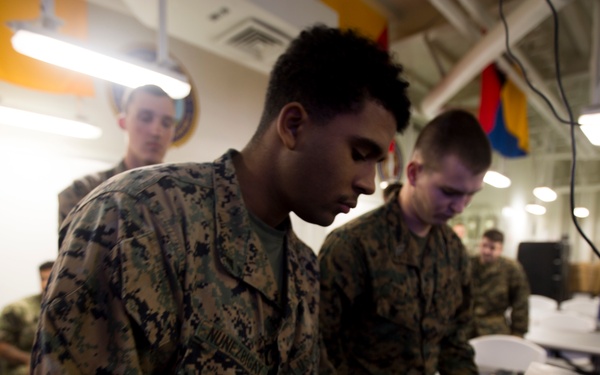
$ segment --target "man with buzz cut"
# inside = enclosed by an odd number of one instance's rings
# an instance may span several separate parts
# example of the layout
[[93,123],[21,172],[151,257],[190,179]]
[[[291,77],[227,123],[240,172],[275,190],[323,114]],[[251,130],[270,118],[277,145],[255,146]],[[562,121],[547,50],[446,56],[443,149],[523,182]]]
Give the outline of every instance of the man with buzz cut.
[[127,144],[124,157],[117,165],[108,170],[97,173],[90,174],[76,180],[58,194],[59,208],[59,227],[73,207],[90,192],[103,182],[116,175],[127,170],[144,166],[162,163],[173,140],[175,129],[175,104],[173,99],[163,90],[159,87],[154,85],[144,85],[130,91],[125,97],[121,112],[118,117],[118,125],[125,132]]
[[473,276],[474,312],[473,328],[469,336],[474,337],[485,335],[498,334],[512,335],[523,337],[528,330],[529,322],[529,306],[528,302],[530,293],[529,283],[523,268],[519,262],[502,256],[504,239],[504,234],[497,229],[493,228],[484,232],[478,247],[478,254],[471,258]]
[[43,306],[32,358],[32,374],[312,374],[318,374],[321,357],[325,364],[327,356],[321,352],[319,326],[319,272],[315,253],[295,235],[289,216],[291,212],[310,223],[327,227],[339,213],[346,213],[355,206],[360,195],[375,192],[375,166],[384,159],[393,136],[407,127],[410,104],[406,94],[407,83],[401,77],[402,69],[376,43],[354,31],[316,25],[301,32],[278,59],[270,75],[263,112],[253,137],[241,151],[230,149],[213,162],[164,164],[122,172],[93,191],[69,214],[61,229],[59,258]]
[[467,252],[461,240],[446,222],[460,213],[483,186],[483,178],[491,163],[491,148],[486,135],[474,115],[462,110],[448,110],[431,120],[419,133],[410,159],[405,169],[405,181],[382,206],[359,217],[332,231],[327,237],[319,253],[321,283],[320,326],[329,359],[339,374],[409,374],[432,375],[437,374],[478,375],[473,351],[467,340],[467,331],[472,318],[471,274]]

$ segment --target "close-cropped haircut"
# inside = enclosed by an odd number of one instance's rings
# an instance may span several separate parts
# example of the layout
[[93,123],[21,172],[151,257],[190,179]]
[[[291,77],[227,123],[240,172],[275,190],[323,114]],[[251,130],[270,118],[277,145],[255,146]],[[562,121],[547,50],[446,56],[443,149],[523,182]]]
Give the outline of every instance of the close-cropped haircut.
[[504,234],[500,231],[496,229],[488,229],[483,233],[483,237],[488,238],[490,241],[503,243],[504,239]]
[[284,54],[279,57],[270,75],[263,114],[255,136],[262,134],[287,103],[298,102],[303,106],[312,120],[322,125],[340,114],[361,112],[366,99],[372,99],[394,115],[397,132],[402,132],[407,126],[410,113],[410,103],[406,91],[408,83],[400,76],[403,70],[402,66],[393,62],[391,56],[374,42],[352,30],[343,30],[317,25],[303,31],[290,45]]
[[437,170],[442,160],[451,155],[456,156],[472,173],[477,174],[485,171],[490,167],[492,159],[491,148],[488,138],[477,119],[469,112],[458,109],[452,109],[440,114],[428,123],[419,134],[413,149],[421,154],[426,168]]
[[141,92],[147,93],[155,96],[162,97],[166,97],[170,99],[174,102],[174,101],[161,87],[154,85],[151,84],[147,85],[140,86],[130,91],[123,97],[122,106],[122,112],[126,112],[129,106],[135,97],[137,95]]
[[47,261],[39,265],[39,272],[52,269],[53,265],[54,265],[54,261]]

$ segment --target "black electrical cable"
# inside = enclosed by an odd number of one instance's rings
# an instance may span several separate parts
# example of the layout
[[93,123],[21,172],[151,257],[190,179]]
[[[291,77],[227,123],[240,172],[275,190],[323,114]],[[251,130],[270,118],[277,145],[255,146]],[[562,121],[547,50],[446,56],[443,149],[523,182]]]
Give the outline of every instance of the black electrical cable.
[[534,92],[544,99],[551,109],[554,115],[559,121],[570,125],[570,132],[572,152],[572,156],[570,176],[570,204],[571,218],[578,232],[591,247],[595,254],[600,258],[600,252],[586,235],[581,228],[574,213],[575,204],[574,195],[575,186],[574,186],[576,166],[576,150],[575,127],[577,123],[574,121],[571,107],[565,94],[561,79],[559,52],[559,27],[558,16],[551,0],[546,0],[553,14],[554,34],[553,40],[554,44],[555,75],[563,103],[569,115],[569,121],[565,121],[559,117],[555,109],[545,95],[538,90],[530,83],[525,70],[521,62],[512,53],[510,47],[508,25],[503,10],[503,0],[499,0],[499,14],[505,30],[505,37],[506,51],[509,58],[519,66],[528,85]]
[[529,88],[533,91],[540,97],[544,100],[553,113],[556,119],[561,123],[571,125],[572,122],[564,119],[559,116],[554,107],[547,97],[533,85],[529,79],[525,68],[520,60],[515,56],[513,54],[510,48],[509,41],[508,29],[508,25],[503,12],[503,0],[499,0],[500,10],[500,17],[504,26],[505,32],[505,39],[506,53],[510,60],[518,65]]

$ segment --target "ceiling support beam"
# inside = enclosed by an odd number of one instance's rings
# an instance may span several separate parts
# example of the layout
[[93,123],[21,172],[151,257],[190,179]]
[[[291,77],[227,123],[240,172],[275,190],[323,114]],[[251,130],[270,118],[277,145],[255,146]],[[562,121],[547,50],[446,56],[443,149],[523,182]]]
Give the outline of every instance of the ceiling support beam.
[[[520,90],[526,93],[529,103],[556,133],[560,137],[567,139],[570,137],[570,130],[568,125],[561,122],[556,118],[546,102],[528,86],[526,81],[520,73],[513,67],[511,61],[504,57],[501,57],[496,60],[500,69],[518,86]],[[528,79],[534,87],[546,97],[560,117],[566,120],[568,116],[563,102],[549,89],[541,75],[523,52],[517,46],[511,47],[512,54],[521,62],[527,74]],[[488,10],[484,9],[479,0],[458,0],[473,20],[478,23],[479,27],[488,30],[492,28],[497,23]],[[597,154],[597,150],[594,147],[580,130],[576,129],[576,138],[580,152],[583,156],[590,157]],[[469,21],[464,19],[456,21],[465,22]],[[498,22],[498,26],[503,28],[502,24]],[[511,29],[509,28],[510,35],[512,35]],[[577,121],[576,117],[573,121]]]
[[[497,24],[457,63],[449,73],[424,99],[421,105],[422,111],[425,115],[434,116],[441,106],[482,71],[485,66],[499,57],[505,50],[505,41],[504,28],[502,24]],[[551,12],[548,6],[544,0],[524,0],[507,18],[507,22],[510,32],[511,44],[513,45],[546,18]],[[558,0],[554,6],[558,10],[571,0]],[[451,3],[445,0],[444,3]]]

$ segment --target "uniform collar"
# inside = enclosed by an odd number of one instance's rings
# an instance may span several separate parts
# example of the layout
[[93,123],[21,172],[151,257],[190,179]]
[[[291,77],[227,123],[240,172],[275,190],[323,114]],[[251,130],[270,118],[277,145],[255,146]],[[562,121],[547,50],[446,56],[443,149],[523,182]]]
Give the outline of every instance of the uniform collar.
[[[386,213],[385,215],[391,231],[390,242],[390,249],[393,249],[393,257],[394,261],[417,267],[421,265],[421,253],[416,241],[412,239],[412,235],[402,216],[402,209],[398,199],[392,199],[387,201],[385,205]],[[432,246],[432,243],[445,243],[440,225],[433,225],[427,237],[427,244],[424,250],[433,252],[444,251],[438,246]]]
[[[215,191],[216,237],[220,261],[227,271],[259,291],[268,299],[274,302],[278,301],[277,294],[277,284],[268,257],[261,244],[258,235],[251,230],[250,217],[242,197],[233,162],[233,157],[238,151],[230,150],[213,163],[214,171],[213,175]],[[285,266],[286,268],[287,304],[284,315],[294,314],[300,299],[307,293],[313,293],[309,282],[311,273],[303,267],[307,260],[302,259],[304,253],[298,252],[298,248],[304,246],[292,231],[290,222],[286,236],[287,254]]]

